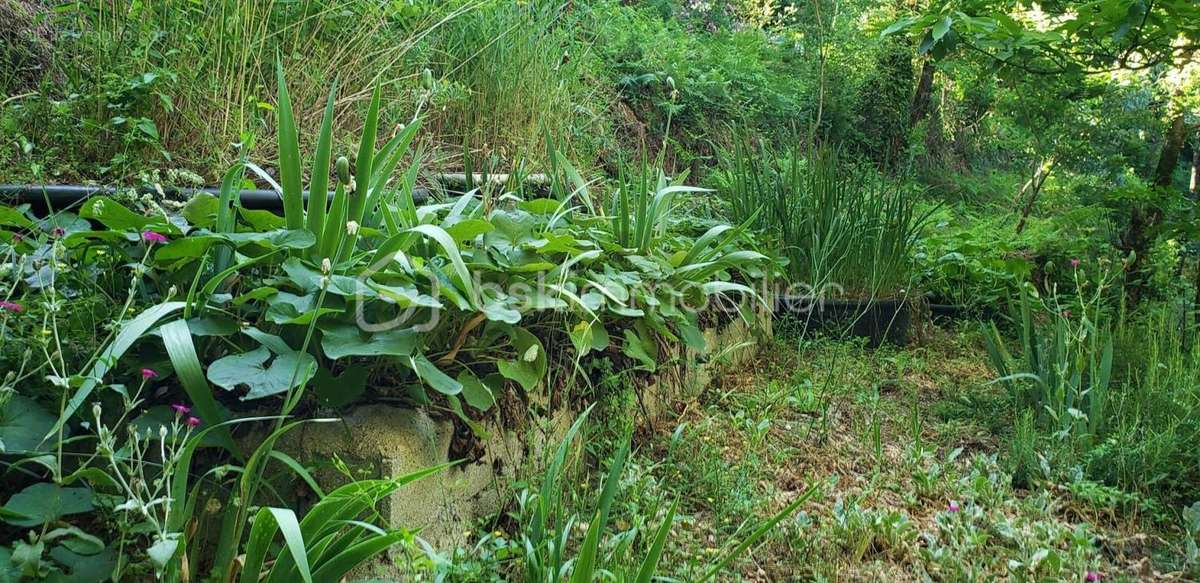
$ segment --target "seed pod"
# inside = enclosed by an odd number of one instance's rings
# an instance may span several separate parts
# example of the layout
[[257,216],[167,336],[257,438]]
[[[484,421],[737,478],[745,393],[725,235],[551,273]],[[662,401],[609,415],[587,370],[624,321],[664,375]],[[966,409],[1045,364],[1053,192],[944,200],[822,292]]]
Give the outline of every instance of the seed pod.
[[434,87],[434,82],[431,70],[429,68],[425,68],[422,72],[421,82],[423,88],[427,91],[432,91]]
[[350,173],[348,160],[345,156],[341,156],[336,160],[337,178],[341,183],[346,184],[350,182]]

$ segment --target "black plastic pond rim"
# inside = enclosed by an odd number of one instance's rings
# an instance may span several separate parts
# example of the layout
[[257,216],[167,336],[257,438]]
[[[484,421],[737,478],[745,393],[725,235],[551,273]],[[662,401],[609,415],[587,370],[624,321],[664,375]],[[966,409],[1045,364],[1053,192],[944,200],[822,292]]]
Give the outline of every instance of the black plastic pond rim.
[[[127,189],[109,186],[17,184],[0,184],[0,202],[11,205],[30,204],[36,212],[54,212],[71,209],[79,205],[92,196],[111,195],[126,191]],[[282,212],[283,204],[281,196],[275,190],[258,190],[241,190],[239,194],[241,206],[248,209]],[[181,198],[188,198],[201,194],[219,195],[220,188],[163,188],[162,193]],[[416,188],[413,193],[415,202],[423,202],[429,198],[429,190],[424,188]],[[158,194],[158,189],[144,187],[135,189],[140,194]],[[309,191],[304,191],[305,200],[309,199]],[[330,192],[326,196],[332,199],[334,193]]]

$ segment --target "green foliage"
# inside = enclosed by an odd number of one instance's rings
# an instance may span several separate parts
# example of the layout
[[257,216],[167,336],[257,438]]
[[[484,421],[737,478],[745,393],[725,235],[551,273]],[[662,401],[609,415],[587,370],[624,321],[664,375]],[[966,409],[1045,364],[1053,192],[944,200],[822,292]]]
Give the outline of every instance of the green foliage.
[[759,30],[718,30],[709,34],[691,32],[683,24],[654,10],[615,2],[597,2],[590,8],[596,27],[593,47],[619,97],[634,110],[639,128],[631,128],[634,137],[645,146],[660,134],[678,142],[682,149],[673,154],[712,160],[718,156],[711,143],[729,143],[722,129],[731,121],[737,121],[773,134],[808,115],[811,80],[794,72],[805,61],[782,38],[773,38]]
[[[322,190],[334,151],[330,106],[321,123],[308,190],[301,167],[301,129],[281,67],[278,80],[281,217],[241,208],[231,191],[245,167],[266,176],[254,163],[238,163],[228,173],[220,196],[198,195],[177,213],[137,213],[114,198],[94,197],[79,212],[93,223],[65,213],[38,224],[24,208],[0,207],[4,228],[24,235],[2,251],[27,268],[5,277],[1,343],[35,334],[57,343],[59,294],[109,294],[125,302],[108,325],[111,335],[89,354],[58,347],[44,388],[26,351],[17,374],[4,379],[22,390],[5,404],[5,420],[23,411],[23,419],[3,425],[7,450],[47,469],[42,487],[64,492],[116,491],[126,510],[148,509],[107,525],[125,548],[106,572],[121,576],[149,570],[173,580],[206,569],[217,581],[234,578],[234,557],[245,555],[243,580],[257,580],[259,569],[275,579],[338,580],[353,566],[410,535],[361,525],[366,509],[408,481],[361,482],[323,497],[303,520],[279,502],[260,504],[279,478],[267,470],[277,461],[312,485],[306,466],[275,450],[275,443],[300,422],[284,419],[311,406],[310,392],[322,403],[345,406],[365,397],[366,375],[387,376],[413,404],[444,406],[466,422],[501,402],[548,391],[550,366],[566,364],[553,342],[571,340],[576,360],[614,344],[626,354],[643,356],[653,369],[659,342],[681,342],[703,351],[700,317],[711,296],[754,295],[747,283],[766,258],[741,248],[753,243],[743,231],[720,225],[697,237],[679,230],[674,196],[696,190],[673,184],[659,172],[658,186],[626,189],[631,214],[609,215],[584,192],[555,199],[506,196],[499,202],[474,192],[416,207],[412,192],[421,157],[394,183],[390,180],[421,124],[416,120],[377,150],[380,90],[373,91],[352,175],[346,158],[337,161],[334,199],[303,194]],[[139,370],[133,359],[167,372],[191,404],[130,420],[140,407],[163,398],[148,387],[160,374],[148,367],[131,389],[118,382]],[[15,525],[30,526],[91,511],[92,506],[34,512],[17,496],[8,510]],[[230,437],[230,420],[271,426],[259,447],[245,457]],[[229,465],[191,473],[197,447],[221,445]],[[211,519],[198,511],[212,498],[230,500],[220,529],[194,528]],[[63,445],[94,442],[96,464],[68,464]],[[275,403],[279,416],[237,419],[247,400]],[[106,282],[104,268],[124,264],[131,279],[125,290]],[[595,558],[601,533],[597,529],[582,552]],[[337,527],[327,532],[307,527],[313,515]],[[13,548],[23,564],[34,565],[37,553]],[[631,576],[654,571],[655,560],[647,559]],[[54,284],[59,273],[80,275]],[[57,417],[42,410],[57,401]],[[615,494],[617,463],[608,500]],[[120,438],[116,428],[134,428]],[[44,312],[41,328],[31,322]]]
[[872,176],[848,164],[837,150],[822,146],[805,156],[798,146],[779,154],[746,139],[732,154],[724,169],[724,181],[730,192],[733,220],[752,224],[776,242],[780,254],[788,259],[787,271],[791,283],[807,285],[812,293],[823,294],[837,287],[852,297],[873,298],[903,294],[913,277],[913,250],[930,214],[920,211],[914,198],[900,186]]

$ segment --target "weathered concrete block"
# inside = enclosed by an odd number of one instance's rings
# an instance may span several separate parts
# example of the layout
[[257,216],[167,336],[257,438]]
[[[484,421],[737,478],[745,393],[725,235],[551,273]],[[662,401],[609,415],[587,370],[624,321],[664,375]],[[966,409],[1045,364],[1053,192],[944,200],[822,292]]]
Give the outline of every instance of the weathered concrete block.
[[[493,421],[484,424],[487,434],[476,450],[483,452],[474,459],[461,462],[440,473],[404,487],[382,504],[381,513],[389,525],[415,530],[436,549],[446,551],[465,544],[466,532],[473,529],[475,520],[499,512],[510,493],[513,478],[522,470],[538,471],[574,421],[574,414],[561,408],[542,418],[530,419],[521,427],[502,427]],[[354,471],[356,477],[372,478],[400,476],[455,460],[451,452],[454,430],[453,421],[431,417],[426,411],[381,404],[369,404],[355,408],[336,423],[307,424],[287,439],[284,447],[296,452],[301,460],[340,459]],[[715,366],[743,364],[755,354],[754,329],[743,321],[735,321],[717,330],[706,330],[707,356],[675,346],[650,383],[639,392],[645,421],[655,422],[673,409],[695,398],[709,382]],[[333,488],[346,482],[347,477],[333,470],[322,470],[315,477],[325,487]],[[376,564],[366,569],[373,574],[395,575],[392,565]]]

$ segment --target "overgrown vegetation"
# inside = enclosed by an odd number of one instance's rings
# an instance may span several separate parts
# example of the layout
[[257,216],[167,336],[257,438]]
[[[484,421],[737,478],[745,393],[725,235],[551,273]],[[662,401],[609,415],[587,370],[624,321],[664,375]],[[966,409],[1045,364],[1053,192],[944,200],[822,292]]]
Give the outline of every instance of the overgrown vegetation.
[[[0,580],[342,581],[371,576],[438,581],[1131,580],[1200,578],[1200,247],[1195,226],[1200,176],[1200,7],[1190,0],[883,4],[853,0],[291,1],[218,0],[204,3],[0,0],[0,184],[0,198]],[[433,460],[394,475],[358,460],[313,456],[297,445],[306,430],[370,408],[415,411],[439,432]],[[490,473],[489,514],[472,523],[398,524],[393,519],[422,483],[449,493],[463,468]],[[78,183],[112,187],[77,200],[55,199],[37,186]],[[491,456],[497,448],[521,451],[519,468]],[[276,192],[265,202],[240,196],[250,188]],[[437,531],[468,530],[448,544]]]

